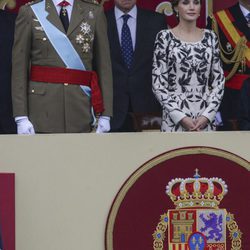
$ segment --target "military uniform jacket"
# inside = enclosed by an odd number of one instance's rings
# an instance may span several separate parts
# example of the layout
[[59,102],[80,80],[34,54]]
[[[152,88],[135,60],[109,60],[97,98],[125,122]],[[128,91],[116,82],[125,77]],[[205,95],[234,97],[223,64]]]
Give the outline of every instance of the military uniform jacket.
[[[240,8],[239,3],[238,3],[230,7],[214,14],[217,16],[226,17],[224,24],[217,21],[218,29],[218,35],[222,51],[224,55],[231,63],[223,63],[223,68],[226,75],[232,70],[236,63],[233,60],[233,52],[235,48],[235,42],[238,37],[244,36],[247,41],[248,50],[250,51],[250,28],[248,27],[246,19],[243,14]],[[245,76],[250,75],[250,60],[246,59],[244,64],[240,63],[233,77],[225,82],[225,91],[223,100],[221,106],[220,110],[221,112],[225,130],[230,130],[232,129],[229,121],[237,120],[238,116],[239,104],[239,96],[241,87],[243,83],[243,80],[241,80],[241,75]],[[232,39],[230,33],[234,34]],[[248,56],[249,58],[249,51]]]
[[[232,56],[226,54],[231,54],[235,47],[235,41],[240,37],[244,36],[247,41],[247,45],[250,49],[250,29],[248,26],[247,21],[242,12],[240,8],[239,3],[238,3],[233,6],[227,9],[222,10],[225,12],[222,16],[221,10],[214,15],[219,16],[224,20],[225,19],[224,23],[222,22],[218,23],[218,28],[220,43],[222,47],[223,51],[225,51],[224,55],[231,61],[230,65],[224,63],[224,69],[226,72],[230,72],[235,63],[232,60]],[[236,73],[239,74],[250,74],[250,59],[247,55],[245,67],[240,64]],[[237,86],[228,86],[235,89],[237,89]],[[239,85],[240,86],[243,84]]]
[[[12,94],[13,96],[13,112],[14,116],[28,116],[34,127],[36,132],[48,133],[81,132],[86,132],[90,131],[90,125],[92,121],[90,99],[82,90],[79,85],[76,85],[64,83],[60,84],[39,82],[33,82],[29,80],[29,75],[30,65],[48,66],[55,67],[65,67],[63,62],[48,39],[44,31],[32,10],[30,5],[37,3],[32,3],[21,7],[16,21],[15,38],[13,50]],[[103,115],[112,116],[112,77],[109,50],[106,27],[106,20],[103,12],[102,7],[90,0],[75,0],[73,6],[71,17],[68,30],[66,34],[85,65],[86,70],[95,70],[98,75],[104,101],[104,106],[105,110]],[[64,29],[52,0],[45,0],[45,11],[49,12],[47,18],[56,28],[65,33]],[[77,43],[77,38],[81,32],[81,25],[87,23],[90,27],[90,31],[94,37],[90,44],[90,48],[87,52],[82,50],[82,45]]]

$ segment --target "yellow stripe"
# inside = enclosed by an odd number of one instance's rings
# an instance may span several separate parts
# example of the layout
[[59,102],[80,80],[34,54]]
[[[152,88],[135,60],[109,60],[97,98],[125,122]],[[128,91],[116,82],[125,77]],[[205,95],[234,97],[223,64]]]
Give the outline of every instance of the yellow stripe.
[[[218,12],[217,16],[218,15],[220,19],[223,24],[223,25],[230,35],[235,44],[237,44],[241,37],[238,32],[235,28],[231,21],[224,10],[223,10],[219,12]],[[246,51],[246,57],[249,62],[250,60],[250,49],[249,47]]]

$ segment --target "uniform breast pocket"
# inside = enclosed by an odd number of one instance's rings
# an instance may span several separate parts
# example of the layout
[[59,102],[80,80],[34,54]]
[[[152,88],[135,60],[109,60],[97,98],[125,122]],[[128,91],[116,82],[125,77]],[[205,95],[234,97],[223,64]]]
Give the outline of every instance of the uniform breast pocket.
[[31,82],[29,86],[29,91],[28,89],[29,95],[37,95],[42,96],[46,94],[46,84],[44,83],[35,82]]
[[33,53],[37,55],[35,56],[46,57],[48,56],[48,42],[49,42],[47,37],[46,36],[43,32],[36,32],[35,34],[34,32],[33,47]]

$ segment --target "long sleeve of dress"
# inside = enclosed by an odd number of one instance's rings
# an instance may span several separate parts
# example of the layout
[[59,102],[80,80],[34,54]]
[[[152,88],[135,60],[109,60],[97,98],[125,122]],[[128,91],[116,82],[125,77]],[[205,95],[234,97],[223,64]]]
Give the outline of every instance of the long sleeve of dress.
[[220,59],[220,53],[219,48],[218,39],[215,33],[213,31],[212,33],[212,54],[213,52],[211,66],[210,77],[209,81],[211,85],[210,88],[210,92],[209,97],[207,101],[208,105],[207,107],[202,114],[204,116],[208,118],[210,122],[212,122],[218,110],[223,97],[224,89],[225,78]]
[[175,124],[178,124],[182,118],[186,116],[184,112],[180,108],[174,97],[176,75],[170,73],[170,71],[176,64],[170,65],[167,59],[168,48],[170,39],[170,33],[164,30],[159,32],[156,38],[154,52],[153,60],[152,81],[152,88],[155,95],[157,99],[161,105],[167,112]]

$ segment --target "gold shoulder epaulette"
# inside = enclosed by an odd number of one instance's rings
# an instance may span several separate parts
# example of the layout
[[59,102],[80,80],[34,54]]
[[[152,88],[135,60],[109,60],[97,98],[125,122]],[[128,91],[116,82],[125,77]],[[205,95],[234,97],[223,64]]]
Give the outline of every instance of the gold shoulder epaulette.
[[97,5],[101,4],[96,0],[83,0],[83,1]]

